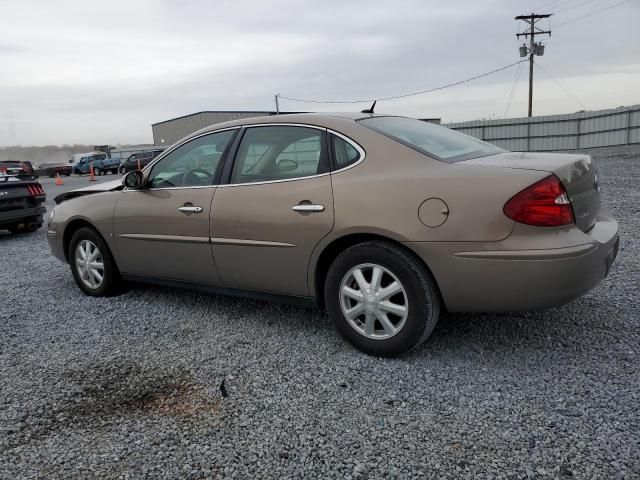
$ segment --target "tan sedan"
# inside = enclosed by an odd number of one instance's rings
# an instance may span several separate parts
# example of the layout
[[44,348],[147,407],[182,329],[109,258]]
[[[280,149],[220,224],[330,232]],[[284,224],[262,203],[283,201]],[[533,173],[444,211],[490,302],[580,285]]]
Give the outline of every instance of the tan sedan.
[[520,311],[558,306],[581,296],[604,278],[618,251],[618,224],[601,206],[596,166],[588,155],[544,153],[512,153],[449,129],[408,118],[361,114],[304,114],[248,119],[218,124],[191,135],[168,149],[141,172],[129,172],[122,181],[105,183],[59,195],[49,221],[48,236],[53,254],[69,265],[80,288],[90,296],[114,295],[126,280],[318,305],[327,309],[339,332],[358,349],[378,355],[397,355],[418,345],[432,333],[442,309],[456,312]]

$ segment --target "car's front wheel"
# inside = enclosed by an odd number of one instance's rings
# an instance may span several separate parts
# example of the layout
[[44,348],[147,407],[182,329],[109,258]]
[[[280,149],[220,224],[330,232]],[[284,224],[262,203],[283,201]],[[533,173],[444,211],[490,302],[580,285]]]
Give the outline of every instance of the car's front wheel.
[[78,285],[85,294],[98,297],[115,295],[120,291],[121,279],[111,252],[101,236],[94,229],[87,227],[82,227],[74,233],[70,243],[68,256],[73,275]]
[[395,356],[408,351],[422,343],[431,334],[438,320],[440,309],[440,301],[436,285],[430,273],[409,253],[389,243],[373,241],[355,245],[342,252],[329,268],[325,284],[325,303],[330,316],[339,332],[355,347],[367,353],[382,356]]

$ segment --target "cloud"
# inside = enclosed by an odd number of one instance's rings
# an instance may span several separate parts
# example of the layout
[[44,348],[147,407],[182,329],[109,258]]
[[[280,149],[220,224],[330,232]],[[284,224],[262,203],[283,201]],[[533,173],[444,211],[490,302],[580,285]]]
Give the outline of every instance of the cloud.
[[[523,0],[460,0],[456,2],[397,0],[389,3],[335,0],[297,2],[293,0],[255,1],[180,2],[176,0],[125,2],[81,2],[76,0],[54,4],[43,0],[18,4],[0,0],[0,146],[12,143],[9,122],[11,111],[19,144],[151,142],[151,122],[206,109],[273,109],[273,95],[332,100],[383,97],[434,87],[462,79],[517,61],[516,23],[512,18],[532,7]],[[553,37],[547,40],[547,53],[538,59],[571,92],[592,109],[640,102],[635,85],[640,84],[640,39],[635,27],[640,9],[634,2],[555,30],[552,25],[588,12],[588,5],[559,14],[551,23]],[[418,97],[379,103],[388,112],[456,121],[503,114],[515,73],[512,69],[458,87]],[[555,84],[536,71],[535,112],[540,114],[570,112],[581,108]],[[360,105],[327,105],[327,107],[283,100],[282,108],[291,110],[331,110],[362,108]],[[526,72],[523,72],[510,115],[523,115],[526,112]]]

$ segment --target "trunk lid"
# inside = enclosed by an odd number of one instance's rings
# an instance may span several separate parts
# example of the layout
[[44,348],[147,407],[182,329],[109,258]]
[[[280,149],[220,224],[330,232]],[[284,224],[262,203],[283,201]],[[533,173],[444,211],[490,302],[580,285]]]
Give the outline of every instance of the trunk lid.
[[4,175],[0,174],[0,211],[3,212],[28,208],[37,205],[39,201],[43,200],[45,196],[44,191],[40,190],[34,190],[34,186],[39,185],[34,175]]
[[495,167],[549,172],[557,176],[565,187],[573,209],[576,224],[581,230],[586,232],[594,225],[601,202],[597,170],[596,165],[589,155],[578,154],[513,152],[507,152],[494,155],[482,157],[458,163],[457,165],[469,165]]

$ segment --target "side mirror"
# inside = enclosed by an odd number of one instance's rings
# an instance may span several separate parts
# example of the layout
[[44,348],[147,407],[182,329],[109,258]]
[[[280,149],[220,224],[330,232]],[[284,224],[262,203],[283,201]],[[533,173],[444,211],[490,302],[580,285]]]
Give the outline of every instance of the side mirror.
[[122,182],[123,186],[129,189],[140,189],[143,184],[143,175],[141,171],[134,170],[129,172],[122,178]]
[[294,171],[298,168],[298,164],[296,161],[288,159],[283,159],[279,161],[278,161],[276,166],[278,171],[281,172],[289,172]]

